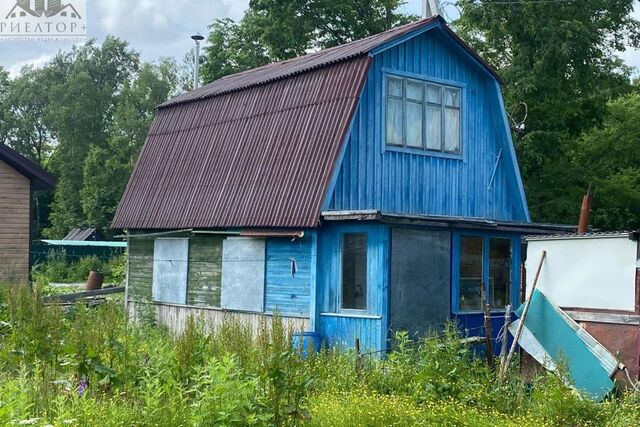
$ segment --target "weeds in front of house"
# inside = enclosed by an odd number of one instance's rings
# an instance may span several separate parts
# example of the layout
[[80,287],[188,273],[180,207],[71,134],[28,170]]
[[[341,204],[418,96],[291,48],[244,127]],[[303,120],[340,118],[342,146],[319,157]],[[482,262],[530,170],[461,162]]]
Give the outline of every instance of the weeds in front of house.
[[524,426],[632,426],[640,419],[640,397],[633,395],[599,404],[581,398],[553,374],[545,375],[526,385],[514,370],[505,382],[497,382],[495,374],[462,343],[454,325],[450,325],[440,337],[428,337],[416,345],[400,333],[396,350],[383,359],[372,355],[361,359],[352,351],[329,349],[304,357],[291,344],[290,331],[279,318],[269,328],[265,322],[255,335],[250,327],[229,318],[217,329],[208,333],[202,320],[193,317],[186,322],[182,335],[176,337],[161,327],[128,322],[121,304],[106,303],[94,309],[79,305],[66,312],[55,306],[43,306],[38,296],[25,287],[11,289],[0,300],[0,425],[27,425],[234,426],[415,426],[422,425],[465,426],[513,425]]

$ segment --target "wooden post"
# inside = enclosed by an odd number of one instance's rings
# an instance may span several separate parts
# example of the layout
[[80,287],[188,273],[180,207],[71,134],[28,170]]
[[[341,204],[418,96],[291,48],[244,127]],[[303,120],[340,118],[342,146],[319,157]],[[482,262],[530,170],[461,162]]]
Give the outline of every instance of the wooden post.
[[506,307],[504,323],[503,332],[501,339],[502,339],[500,357],[500,372],[502,372],[506,359],[508,349],[508,345],[509,327],[511,323],[512,307],[511,305],[507,305]]
[[514,340],[512,344],[509,352],[499,374],[500,379],[503,379],[507,371],[516,349],[525,321],[531,302],[532,297],[536,287],[542,267],[547,255],[546,251],[543,251],[540,259],[532,287],[532,288],[526,300],[522,315],[521,315],[516,332],[514,336]]
[[360,343],[360,339],[356,337],[355,341],[356,361],[356,373],[359,377],[360,376],[361,370],[361,359],[362,355],[361,354]]
[[482,308],[484,315],[484,327],[485,331],[486,351],[487,363],[489,368],[493,369],[494,365],[494,360],[492,336],[492,331],[490,311],[490,305],[486,301],[486,292],[485,288],[484,283],[480,283],[481,290],[481,294]]

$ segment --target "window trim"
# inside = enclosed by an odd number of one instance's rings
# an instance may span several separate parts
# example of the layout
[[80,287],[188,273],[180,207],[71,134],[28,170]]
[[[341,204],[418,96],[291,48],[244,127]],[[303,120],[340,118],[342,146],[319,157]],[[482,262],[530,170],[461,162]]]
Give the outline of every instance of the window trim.
[[[466,132],[466,93],[467,85],[462,82],[441,79],[430,76],[386,68],[382,68],[382,80],[381,84],[382,88],[381,98],[382,121],[381,119],[382,153],[386,151],[406,153],[427,156],[448,158],[458,160],[463,160],[466,151],[464,147],[464,143]],[[460,90],[460,106],[458,110],[460,113],[460,126],[459,128],[460,148],[459,152],[449,152],[444,150],[444,113],[446,108],[444,105],[444,98],[441,107],[441,126],[442,150],[434,150],[423,148],[408,147],[403,140],[403,145],[391,144],[387,144],[387,82],[389,77],[396,78],[418,80],[424,83],[436,84],[435,85],[454,88]],[[426,122],[423,116],[423,139],[426,135]],[[403,106],[406,101],[406,91],[403,91]],[[406,118],[406,114],[403,114],[403,130]],[[423,105],[427,104],[423,91]]]
[[[337,291],[337,301],[336,312],[344,314],[361,315],[369,312],[370,305],[369,290],[370,292],[369,268],[370,264],[369,253],[370,234],[366,231],[360,230],[346,230],[339,233],[339,256],[338,258],[339,270],[338,270],[340,279]],[[365,253],[366,265],[366,281],[367,279],[365,294],[365,309],[357,309],[343,308],[342,304],[343,300],[343,266],[344,244],[344,236],[348,234],[365,234],[367,244]]]
[[[505,239],[510,241],[511,245],[511,287],[510,292],[508,292],[512,307],[518,300],[520,289],[520,271],[521,255],[520,236],[503,233],[486,233],[470,231],[454,231],[452,237],[452,251],[451,276],[452,280],[451,293],[451,310],[454,315],[482,314],[482,310],[461,310],[459,298],[460,286],[461,237],[481,237],[483,240],[483,280],[485,288],[485,303],[489,303],[491,299],[489,282],[490,268],[490,243],[491,239]],[[491,312],[504,313],[504,308],[491,307]]]

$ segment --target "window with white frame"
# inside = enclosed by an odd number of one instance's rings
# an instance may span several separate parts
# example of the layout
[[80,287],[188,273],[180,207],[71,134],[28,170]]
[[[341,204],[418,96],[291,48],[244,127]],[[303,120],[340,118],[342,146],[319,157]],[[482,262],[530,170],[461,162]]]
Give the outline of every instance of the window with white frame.
[[429,151],[456,154],[461,153],[461,88],[415,79],[391,75],[387,75],[386,82],[386,145]]
[[156,302],[160,302],[176,304],[186,304],[187,296],[188,249],[189,247],[189,242],[188,238],[157,238],[154,243],[153,269],[152,290],[152,300]]

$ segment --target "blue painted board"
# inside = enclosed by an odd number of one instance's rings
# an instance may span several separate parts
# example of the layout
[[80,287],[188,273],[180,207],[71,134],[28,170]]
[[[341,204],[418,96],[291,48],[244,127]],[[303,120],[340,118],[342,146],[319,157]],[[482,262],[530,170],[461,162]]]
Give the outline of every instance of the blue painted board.
[[[298,239],[292,242],[290,238],[268,238],[266,245],[266,274],[265,307],[267,312],[278,312],[284,315],[300,315],[305,316],[309,315],[310,309],[312,282],[315,271],[315,255],[313,250],[314,236],[306,236],[302,239]],[[292,259],[296,261],[297,271],[292,275]]]
[[[517,221],[529,221],[529,214],[499,87],[496,80],[479,67],[446,35],[435,28],[375,54],[346,145],[343,156],[334,173],[333,186],[327,194],[324,210],[377,210],[394,213],[442,215]],[[410,76],[428,81],[445,82],[462,88],[462,155],[454,156],[387,147],[385,143],[385,78],[387,74]]]

